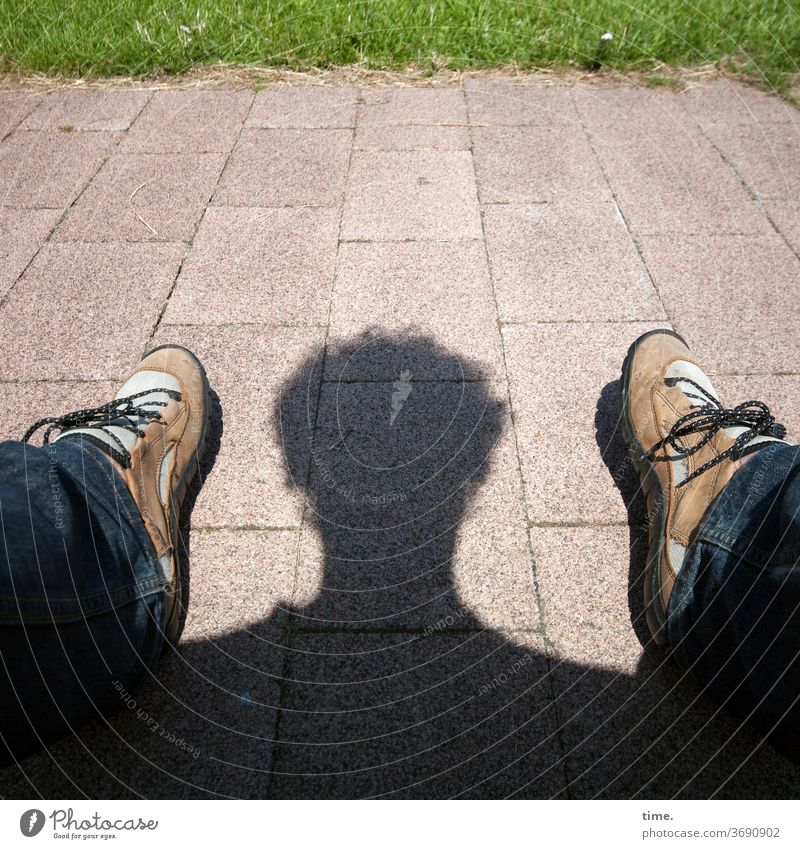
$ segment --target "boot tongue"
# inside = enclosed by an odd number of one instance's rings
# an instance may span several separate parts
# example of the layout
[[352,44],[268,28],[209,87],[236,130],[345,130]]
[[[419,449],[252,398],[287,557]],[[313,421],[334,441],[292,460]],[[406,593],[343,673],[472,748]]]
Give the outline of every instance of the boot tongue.
[[[78,436],[89,436],[94,444],[102,443],[118,452],[120,443],[130,455],[139,437],[131,427],[141,431],[152,421],[136,415],[129,415],[116,418],[109,424],[95,425],[91,427],[78,427],[65,430],[51,441],[56,442],[61,439]],[[144,403],[136,404],[143,409],[163,414],[166,408],[162,405],[155,405],[153,401],[170,400],[164,393],[153,393],[153,397],[146,396],[142,399]],[[119,440],[118,444],[114,437]]]
[[[135,403],[137,408],[147,411],[164,413],[171,398],[162,389],[179,391],[179,384],[176,378],[169,374],[146,370],[136,372],[117,392],[116,399],[121,399],[152,388],[151,392],[137,399]],[[100,426],[71,428],[62,432],[53,442],[66,437],[87,436],[96,444],[100,443],[117,453],[120,446],[113,437],[116,437],[128,453],[131,453],[138,439],[136,432],[130,429],[131,424],[141,430],[149,423],[146,419],[136,415],[129,415],[113,420],[111,424]]]

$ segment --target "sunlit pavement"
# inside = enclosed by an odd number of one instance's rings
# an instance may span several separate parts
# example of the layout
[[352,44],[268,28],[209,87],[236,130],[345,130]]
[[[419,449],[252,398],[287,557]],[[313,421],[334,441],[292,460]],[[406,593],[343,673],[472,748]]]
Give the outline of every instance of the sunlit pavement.
[[[627,346],[648,328],[671,326],[685,337],[725,400],[763,399],[798,440],[800,429],[800,111],[760,92],[722,79],[686,90],[539,85],[473,77],[460,86],[366,88],[274,86],[258,91],[112,89],[0,92],[0,435],[17,439],[34,419],[104,402],[146,349],[169,341],[187,345],[202,358],[218,400],[215,454],[191,514],[191,586],[184,640],[135,702],[0,776],[3,797],[361,796],[796,797],[800,774],[737,718],[719,710],[648,641],[639,596],[647,517],[618,433],[617,379]],[[441,469],[467,470],[459,487]]]

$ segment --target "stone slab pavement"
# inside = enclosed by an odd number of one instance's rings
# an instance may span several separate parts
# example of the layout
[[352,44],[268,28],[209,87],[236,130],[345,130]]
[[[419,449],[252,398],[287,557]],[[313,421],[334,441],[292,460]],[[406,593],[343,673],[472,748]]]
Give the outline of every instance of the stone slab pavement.
[[618,435],[618,376],[627,345],[644,330],[672,326],[685,336],[730,401],[764,398],[797,438],[800,433],[800,112],[773,97],[723,79],[686,90],[554,85],[475,77],[450,87],[270,86],[260,91],[112,89],[0,92],[0,437],[15,438],[36,418],[106,401],[125,371],[150,347],[169,341],[188,345],[204,360],[216,399],[213,447],[183,540],[191,555],[189,612],[183,639],[134,702],[0,775],[0,796],[21,798],[445,796],[618,797],[792,797],[800,790],[800,773],[740,720],[720,710],[648,643],[640,597],[646,531],[641,497]]

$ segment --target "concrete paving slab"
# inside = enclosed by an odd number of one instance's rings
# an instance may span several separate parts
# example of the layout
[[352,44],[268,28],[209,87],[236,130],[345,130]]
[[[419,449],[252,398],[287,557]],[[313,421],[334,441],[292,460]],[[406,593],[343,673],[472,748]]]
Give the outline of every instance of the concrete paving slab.
[[470,146],[469,129],[465,126],[421,126],[377,125],[375,126],[359,126],[356,131],[354,150],[469,150]]
[[253,101],[253,93],[245,91],[167,90],[157,91],[128,132],[120,148],[127,153],[230,153]]
[[693,136],[697,131],[696,120],[686,111],[684,98],[676,92],[665,88],[626,85],[622,86],[578,86],[571,89],[571,98],[583,124],[593,133],[601,131],[623,134],[643,134],[663,142],[682,136]]
[[[14,130],[39,101],[27,93],[0,94],[1,215],[10,289],[0,310],[0,435],[17,438],[35,418],[105,401],[146,347],[177,341],[196,351],[207,367],[212,389],[212,436],[191,511],[189,613],[183,641],[130,708],[0,775],[4,796],[56,798],[365,796],[796,797],[800,775],[739,721],[719,711],[648,643],[640,609],[645,509],[619,430],[619,369],[630,341],[670,317],[711,371],[725,401],[763,398],[798,439],[796,315],[791,298],[799,262],[724,161],[739,158],[745,182],[759,192],[765,212],[791,244],[794,236],[792,113],[755,92],[714,86],[702,92],[600,87],[524,87],[507,80],[468,81],[462,87],[386,88],[363,93],[331,87],[269,87],[260,93],[187,90],[157,93],[127,131]],[[110,161],[159,161],[154,172],[175,183],[169,203],[138,190],[178,240],[188,220],[201,221],[193,242],[137,243],[121,212],[144,177],[114,200]],[[171,166],[233,153],[211,205],[194,193],[196,173]],[[597,154],[656,285],[653,291],[613,204]],[[85,227],[47,233],[100,168],[66,223],[85,217]],[[166,730],[156,735],[139,708]]]
[[584,132],[580,126],[566,124],[561,126],[491,127],[473,129],[475,169],[482,203],[528,203],[562,201],[610,201],[611,194]]
[[455,240],[480,238],[482,234],[471,155],[465,151],[375,151],[353,153],[340,237],[345,240],[401,241],[406,240]]
[[[192,517],[196,526],[243,528],[252,526],[276,528],[299,527],[303,509],[305,478],[293,480],[287,459],[296,453],[300,433],[281,430],[279,409],[284,385],[292,376],[302,388],[293,395],[287,394],[284,402],[297,420],[316,408],[320,368],[318,356],[324,333],[322,329],[273,328],[258,326],[214,327],[179,327],[162,325],[152,341],[152,346],[170,342],[185,345],[201,359],[206,369],[211,387],[219,399],[213,416],[214,440],[219,443],[216,456],[211,456],[203,471],[203,486],[198,495]],[[256,600],[264,594],[254,589]]]
[[467,78],[464,85],[469,110],[470,122],[474,125],[509,126],[529,125],[578,124],[578,115],[570,97],[566,97],[562,87],[523,84],[507,80]]
[[730,80],[723,79],[691,87],[680,95],[681,104],[691,116],[704,126],[720,123],[732,125],[757,125],[781,122],[796,125],[800,124],[800,113],[796,107],[773,94]]
[[5,139],[0,147],[0,205],[11,207],[34,208],[65,208],[72,202],[99,168],[119,139],[119,133],[24,132],[20,131]]
[[[299,531],[262,531],[238,530],[197,530],[183,534],[190,551],[190,598],[182,641],[185,648],[233,635],[271,631],[278,634],[287,615],[295,579]],[[225,664],[224,654],[220,651],[217,658],[217,664]]]
[[247,130],[243,131],[232,153],[213,200],[217,205],[260,207],[303,206],[335,206],[341,203],[352,141],[352,132],[345,130]]
[[[98,406],[107,402],[114,397],[119,387],[117,383],[106,381],[76,382],[37,382],[28,383],[3,383],[0,387],[0,440],[20,440],[27,429],[38,420],[46,417],[62,415],[75,410]],[[40,440],[34,435],[32,442],[38,444]]]
[[359,113],[358,122],[359,126],[401,125],[420,125],[433,126],[464,125],[467,120],[466,106],[463,93],[460,89],[450,86],[439,88],[407,88],[401,87],[373,89],[362,89],[361,94],[362,104]]
[[41,101],[41,95],[31,91],[10,91],[8,92],[0,92],[0,140],[17,127],[26,116],[36,108]]
[[721,711],[664,657],[644,655],[635,677],[567,663],[554,665],[552,676],[567,774],[567,792],[577,798],[699,799],[716,798],[793,798],[798,780],[797,768],[776,752],[740,720]]
[[622,676],[635,676],[644,651],[654,650],[644,618],[642,574],[647,551],[647,529],[620,525],[601,527],[534,527],[530,529],[546,633],[560,658],[589,666],[602,656],[601,666]]
[[684,133],[677,132],[665,143],[663,134],[650,132],[622,134],[616,128],[607,133],[604,129],[593,135],[593,144],[626,220],[636,234],[767,233],[770,227],[763,214],[730,168],[696,128]]
[[[401,370],[406,369],[417,375],[424,369],[424,379],[463,379],[466,359],[473,378],[503,379],[504,373],[494,305],[483,243],[475,240],[463,243],[406,242],[402,243],[350,243],[341,245],[330,320],[330,343],[334,348],[359,337],[365,327],[374,327],[390,337],[385,350],[369,345],[347,362],[344,380],[366,379],[396,380]],[[414,338],[428,334],[436,338],[451,354],[436,361],[424,343],[418,342],[415,350]],[[328,360],[326,378],[339,381],[338,358]],[[400,363],[394,355],[402,346],[411,353]]]
[[559,203],[528,205],[491,205],[484,208],[486,240],[500,320],[510,322],[665,319],[665,312],[632,239],[614,203]]
[[[478,630],[486,626],[530,630],[539,624],[511,420],[497,387],[481,383],[425,382],[412,384],[401,406],[394,383],[325,383],[314,435],[295,443],[304,450],[288,465],[303,470],[310,464],[307,512],[295,603],[297,628],[387,630],[396,628]],[[309,431],[305,418],[290,427],[288,417],[283,429]]]
[[706,128],[707,135],[737,172],[749,189],[759,198],[797,198],[800,191],[800,124],[779,123],[770,125],[762,123],[757,125],[733,126],[719,124]]
[[629,517],[625,504],[630,504],[634,521],[643,518],[644,511],[637,495],[638,481],[619,436],[619,380],[623,358],[629,346],[640,334],[663,324],[631,322],[621,323],[505,325],[503,335],[520,459],[530,520],[537,523],[586,523],[625,522]]
[[330,209],[241,209],[209,207],[201,223],[191,253],[184,264],[165,316],[167,322],[208,324],[231,323],[295,324],[300,325],[323,324],[327,321],[330,293],[334,275],[337,243],[338,211]]
[[41,246],[60,217],[60,211],[48,209],[40,210],[24,210],[0,208],[0,300],[13,285]]
[[590,134],[594,148],[627,221],[636,233],[764,233],[768,227],[764,217],[730,169],[710,144],[676,93],[662,90],[616,88],[576,89],[573,95],[582,120]]
[[792,199],[762,199],[762,204],[767,214],[777,229],[786,240],[796,253],[800,254],[800,203]]
[[150,98],[151,91],[131,89],[121,90],[106,89],[66,90],[62,89],[50,92],[43,97],[41,103],[21,124],[23,130],[59,130],[67,127],[75,131],[126,131]]
[[356,88],[340,86],[309,86],[271,86],[257,93],[245,126],[251,128],[296,128],[317,129],[350,128],[355,126],[358,92]]
[[[711,372],[740,373],[745,362],[747,372],[796,372],[799,352],[795,330],[800,314],[791,292],[800,272],[800,263],[780,236],[762,237],[715,236],[711,237],[642,237],[643,256],[675,327]],[[735,292],[748,291],[746,298],[735,297]],[[770,327],[769,333],[753,331],[760,327]]]
[[398,798],[495,798],[515,795],[547,798],[560,795],[564,779],[559,745],[549,706],[549,682],[543,644],[535,638],[508,637],[494,631],[481,634],[416,638],[410,635],[309,635],[298,638],[290,658],[280,744],[276,752],[274,797],[333,798],[391,797]]
[[225,164],[225,157],[220,154],[125,154],[115,153],[95,177],[55,232],[55,239],[61,241],[103,242],[108,241],[139,241],[190,242]]
[[647,642],[644,649],[638,639],[647,640],[640,586],[646,552],[646,534],[627,528],[583,528],[532,528],[532,534],[547,635],[554,645],[553,672],[554,702],[559,718],[559,731],[565,750],[569,792],[579,798],[708,798],[714,794],[737,799],[751,793],[753,798],[790,797],[800,772],[747,729],[738,730],[740,720],[716,710],[664,653]]
[[0,379],[88,379],[118,378],[137,362],[162,308],[177,273],[184,246],[172,244],[93,244],[72,243],[45,245],[0,309],[0,323],[4,328],[4,344],[0,356]]

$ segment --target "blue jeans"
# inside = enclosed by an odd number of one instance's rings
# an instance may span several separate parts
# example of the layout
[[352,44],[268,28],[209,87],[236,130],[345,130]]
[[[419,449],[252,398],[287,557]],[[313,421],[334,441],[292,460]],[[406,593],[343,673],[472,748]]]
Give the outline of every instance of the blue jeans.
[[0,764],[21,758],[120,705],[120,686],[132,693],[150,676],[163,648],[163,590],[166,583],[155,558],[154,549],[125,483],[100,450],[79,442],[67,440],[42,448],[15,442],[0,442],[0,710]]
[[[151,674],[163,648],[163,591],[165,584],[149,539],[125,484],[98,450],[65,441],[43,449],[8,441],[0,445],[0,652],[0,762],[17,759],[120,705],[120,689],[133,694]],[[772,445],[759,451],[722,492],[705,519],[672,594],[667,625],[673,657],[718,701],[756,721],[782,745],[797,747],[800,683],[800,448]]]
[[667,623],[670,648],[676,661],[692,675],[705,692],[721,704],[754,722],[777,746],[796,759],[800,753],[800,523],[800,447],[776,444],[761,449],[737,472],[712,505],[700,527],[670,598]]

